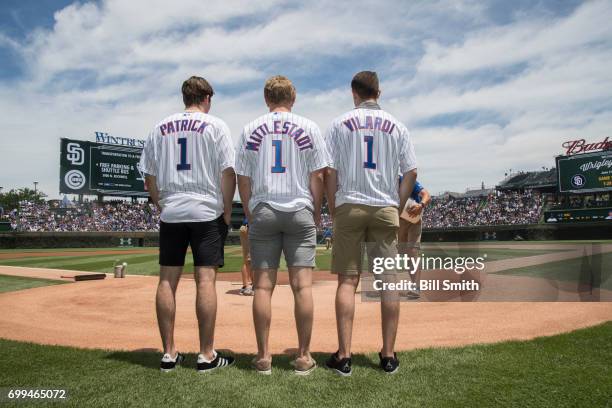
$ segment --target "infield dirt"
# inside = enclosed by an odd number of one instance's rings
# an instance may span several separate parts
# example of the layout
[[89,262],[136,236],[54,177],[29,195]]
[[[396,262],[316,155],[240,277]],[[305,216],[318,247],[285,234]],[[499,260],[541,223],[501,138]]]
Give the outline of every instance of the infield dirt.
[[[50,286],[0,294],[0,337],[46,344],[57,344],[77,347],[127,350],[158,349],[159,344],[154,301],[157,279],[149,276],[129,276],[124,279],[107,278],[101,281],[78,282],[66,285]],[[439,302],[402,302],[397,350],[444,346],[458,346],[476,343],[488,343],[506,340],[523,340],[546,335],[552,335],[594,325],[612,319],[612,308],[608,302]],[[217,282],[218,308],[216,335],[216,347],[236,352],[253,353],[256,349],[251,313],[252,298],[238,295],[239,284],[221,280]],[[315,316],[312,344],[313,351],[333,352],[337,347],[334,309],[335,281],[317,281],[314,286]],[[270,342],[272,353],[284,353],[297,345],[293,317],[293,298],[290,288],[282,284],[276,287],[272,302],[273,312]],[[176,341],[181,351],[198,351],[197,326],[195,312],[195,285],[192,279],[181,280],[177,294]],[[380,349],[380,304],[376,302],[363,302],[357,295],[353,345],[355,352],[371,352]],[[0,267],[0,274],[6,272],[9,267]],[[502,276],[495,279],[517,279]]]

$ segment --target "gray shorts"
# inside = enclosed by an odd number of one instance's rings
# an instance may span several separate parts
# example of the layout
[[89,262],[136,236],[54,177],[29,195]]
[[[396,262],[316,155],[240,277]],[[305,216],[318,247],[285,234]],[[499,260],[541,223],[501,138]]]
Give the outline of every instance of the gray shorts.
[[294,212],[285,212],[276,210],[267,204],[258,204],[252,214],[249,225],[249,237],[251,253],[251,261],[253,269],[275,269],[279,267],[281,252],[284,253],[287,266],[292,267],[315,267],[316,241],[316,229],[312,211],[307,208]]

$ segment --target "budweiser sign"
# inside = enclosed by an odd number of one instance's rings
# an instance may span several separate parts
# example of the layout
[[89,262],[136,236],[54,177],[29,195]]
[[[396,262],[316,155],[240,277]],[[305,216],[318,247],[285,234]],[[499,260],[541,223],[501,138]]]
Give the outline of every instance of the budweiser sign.
[[595,151],[612,149],[612,141],[607,136],[603,141],[595,143],[586,143],[585,139],[574,140],[572,141],[567,141],[562,144],[562,147],[566,149],[566,155],[570,155],[582,153],[586,153],[591,151]]

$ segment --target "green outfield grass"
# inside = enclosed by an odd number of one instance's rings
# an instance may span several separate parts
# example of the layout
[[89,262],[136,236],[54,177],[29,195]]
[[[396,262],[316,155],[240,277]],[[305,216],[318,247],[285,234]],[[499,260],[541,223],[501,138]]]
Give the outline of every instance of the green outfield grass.
[[[34,267],[41,268],[62,269],[95,272],[111,272],[114,261],[128,262],[128,274],[157,275],[159,270],[158,261],[158,255],[154,252],[150,254],[128,254],[69,256],[61,256],[61,252],[76,251],[73,249],[56,249],[42,251],[34,250],[30,252],[47,252],[54,256],[8,259],[0,259],[0,265]],[[424,249],[424,253],[429,256],[479,256],[486,252],[488,261],[543,254],[553,252],[554,250],[504,249],[488,248],[461,248],[441,249],[434,246]],[[225,265],[219,272],[239,272],[242,265],[242,252],[239,246],[234,245],[225,247]],[[327,250],[320,245],[317,249],[317,268],[321,270],[329,270],[331,262],[331,250]],[[185,270],[190,271],[193,267],[193,261],[190,253],[187,253]],[[286,270],[285,260],[281,258],[281,270]],[[116,250],[112,248],[100,249],[99,251]],[[86,249],[91,252],[97,249]],[[25,252],[14,250],[12,252]]]
[[[159,270],[157,250],[152,247],[153,253],[149,254],[127,254],[72,256],[61,256],[61,252],[72,251],[74,249],[58,249],[50,251],[45,251],[56,256],[8,259],[0,259],[0,265],[34,267],[41,268],[62,269],[93,272],[111,272],[114,261],[128,262],[128,274],[157,275]],[[239,272],[242,265],[242,254],[240,246],[234,245],[225,247],[225,265],[219,272]],[[331,250],[327,251],[324,247],[318,247],[317,252],[317,268],[326,270],[330,269]],[[186,256],[185,272],[193,271],[193,261],[190,251]],[[283,258],[281,262],[281,269],[286,270],[286,265]],[[100,249],[100,251],[113,250],[113,248]],[[96,249],[88,249],[91,251]]]
[[485,247],[479,248],[459,247],[453,248],[438,248],[434,246],[425,246],[418,254],[422,253],[428,257],[456,257],[460,256],[465,257],[478,257],[486,255],[486,261],[495,261],[514,258],[532,256],[558,252],[562,252],[565,250],[559,249],[523,249],[495,248]]
[[0,293],[8,292],[32,288],[44,286],[62,284],[67,282],[55,280],[42,279],[22,277],[4,275],[0,275]]
[[[49,256],[8,259],[0,259],[0,265],[19,266],[95,272],[111,272],[113,264],[117,261],[128,262],[128,274],[157,275],[159,270],[157,248],[148,248],[152,253],[138,254],[130,254],[125,251],[143,248],[103,248],[97,250],[102,251],[114,250],[118,253],[110,255],[80,255],[60,256],[64,252],[97,251],[94,249],[69,249],[35,250],[28,251],[49,253]],[[470,257],[485,256],[488,262],[560,252],[564,249],[545,249],[497,248],[486,242],[476,248],[463,247],[455,243],[440,243],[447,248],[440,248],[437,243],[424,244],[420,253],[429,256],[454,257],[459,256]],[[585,276],[581,257],[569,260],[544,264],[525,268],[514,268],[499,273],[538,277],[567,281],[584,282]],[[239,272],[242,265],[242,254],[240,246],[232,245],[225,248],[225,265],[219,272]],[[604,272],[600,280],[602,288],[612,289],[612,253],[601,255],[601,262]],[[317,268],[321,270],[330,270],[331,252],[320,245],[317,249]],[[185,270],[187,274],[194,269],[191,253],[187,253]],[[18,250],[4,250],[3,253],[25,252]],[[281,270],[286,270],[286,263],[281,259]],[[591,243],[582,241],[583,245]],[[536,242],[540,244],[553,242]],[[507,245],[508,241],[499,244]],[[553,241],[556,243],[564,241]]]
[[[585,258],[578,258],[548,263],[540,265],[518,268],[509,269],[498,273],[512,275],[537,277],[562,281],[579,282],[585,284],[593,283],[594,287],[600,287],[604,289],[612,290],[612,252]],[[596,263],[598,265],[590,265],[590,262]]]
[[[182,367],[171,373],[160,373],[157,368],[160,354],[152,352],[117,352],[36,345],[0,339],[0,358],[4,365],[0,373],[0,387],[66,389],[70,399],[54,406],[96,407],[137,406],[173,406],[180,405],[222,408],[235,406],[254,407],[425,407],[511,407],[606,407],[611,405],[612,387],[612,321],[599,326],[553,337],[540,338],[525,342],[512,342],[456,348],[427,349],[399,353],[401,368],[398,374],[389,376],[376,369],[377,357],[373,354],[354,356],[354,375],[350,378],[341,378],[326,370],[319,369],[310,376],[302,378],[293,375],[286,356],[275,356],[272,377],[260,376],[249,368],[250,355],[238,355],[237,365],[214,373],[200,374],[190,367]],[[194,366],[195,355],[189,355],[186,364]],[[322,365],[326,355],[317,354],[316,358]],[[54,405],[41,403],[35,406]]]

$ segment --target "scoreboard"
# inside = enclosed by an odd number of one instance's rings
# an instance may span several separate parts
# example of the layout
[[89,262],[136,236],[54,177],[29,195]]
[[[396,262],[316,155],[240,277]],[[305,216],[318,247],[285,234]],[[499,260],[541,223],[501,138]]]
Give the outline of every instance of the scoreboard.
[[69,194],[133,196],[148,196],[144,186],[144,181],[137,167],[143,148],[133,146],[114,145],[61,138],[60,143],[60,193]]
[[560,193],[569,192],[575,193],[612,191],[612,150],[568,156],[560,156],[556,158],[556,163],[558,179],[558,188]]

